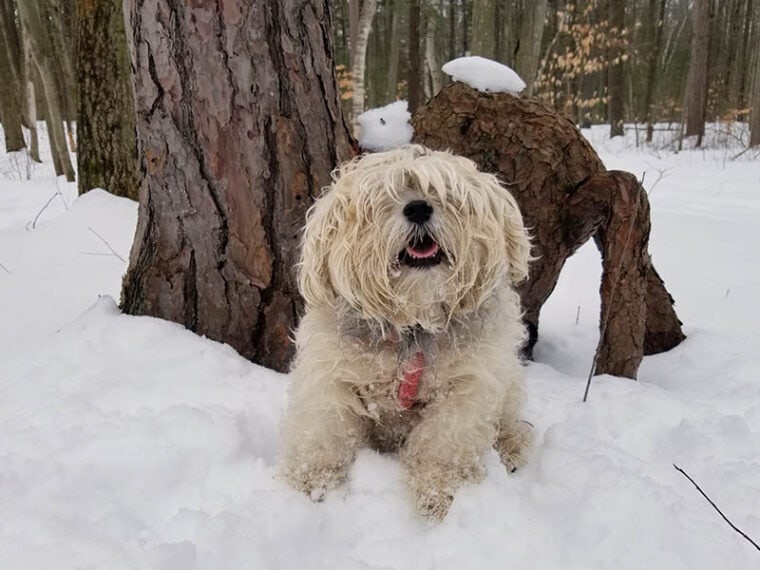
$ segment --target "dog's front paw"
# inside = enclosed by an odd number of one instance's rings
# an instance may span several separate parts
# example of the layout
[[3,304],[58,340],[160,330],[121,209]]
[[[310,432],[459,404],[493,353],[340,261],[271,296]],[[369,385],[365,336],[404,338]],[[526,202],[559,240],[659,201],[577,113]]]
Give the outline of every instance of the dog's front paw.
[[414,492],[415,496],[417,513],[424,518],[440,521],[445,517],[453,501],[453,493],[447,490],[432,488],[420,489]]
[[466,483],[474,483],[483,479],[485,472],[482,466],[476,462],[468,462],[454,463],[415,463],[406,466],[409,471],[409,489],[412,494],[418,514],[426,519],[441,520],[446,516],[453,501],[455,493],[459,487]]
[[534,434],[532,425],[525,421],[516,421],[508,425],[501,428],[494,446],[506,468],[509,472],[513,472],[526,463],[534,440]]
[[344,466],[310,466],[307,464],[301,464],[297,466],[285,469],[282,473],[282,478],[293,488],[304,493],[316,502],[321,502],[324,498],[327,492],[340,486],[346,479],[346,470]]

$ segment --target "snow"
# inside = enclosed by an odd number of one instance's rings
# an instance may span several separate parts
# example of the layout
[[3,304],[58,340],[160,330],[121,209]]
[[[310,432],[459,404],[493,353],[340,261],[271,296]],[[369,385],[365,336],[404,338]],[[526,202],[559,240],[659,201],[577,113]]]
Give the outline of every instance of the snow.
[[365,112],[357,118],[361,131],[358,142],[361,148],[370,151],[384,151],[411,142],[413,135],[413,130],[410,123],[411,115],[408,110],[407,100],[400,100],[379,108],[372,109]]
[[526,85],[520,76],[511,68],[495,61],[478,56],[469,56],[457,58],[448,62],[442,66],[442,71],[451,76],[452,80],[462,82],[479,91],[492,92],[506,92],[517,94],[524,90]]
[[[37,167],[30,182],[0,175],[0,503],[0,554],[3,569],[57,568],[162,569],[458,569],[462,568],[589,569],[757,569],[760,554],[722,520],[672,464],[685,468],[740,529],[760,540],[760,331],[756,298],[760,285],[760,169],[750,153],[732,162],[740,148],[673,153],[661,139],[656,146],[636,148],[631,137],[608,141],[606,126],[585,131],[608,165],[643,175],[651,195],[653,225],[651,249],[656,266],[676,300],[688,339],[672,352],[644,358],[638,382],[606,376],[594,378],[588,403],[580,403],[597,337],[599,258],[592,244],[584,247],[569,261],[543,313],[536,361],[527,368],[529,395],[526,414],[538,433],[536,448],[527,467],[508,475],[493,452],[486,458],[488,473],[484,483],[459,490],[448,517],[440,525],[416,519],[407,500],[401,467],[395,457],[362,450],[345,486],[317,505],[276,480],[277,434],[285,405],[288,378],[249,363],[230,348],[158,319],[122,315],[115,304],[126,264],[110,251],[126,259],[136,223],[136,204],[96,190],[76,199],[74,186],[56,180],[46,166]],[[31,222],[50,198],[51,202],[32,228]]]

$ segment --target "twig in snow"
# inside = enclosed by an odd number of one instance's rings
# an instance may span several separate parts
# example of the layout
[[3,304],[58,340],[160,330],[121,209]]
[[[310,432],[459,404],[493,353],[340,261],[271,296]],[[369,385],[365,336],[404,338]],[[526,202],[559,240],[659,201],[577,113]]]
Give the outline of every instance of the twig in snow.
[[575,326],[579,324],[579,319],[581,308],[580,304],[577,308],[576,318],[575,322]]
[[90,226],[87,228],[98,237],[108,248],[112,253],[116,257],[123,262],[126,262],[126,260],[114,250],[108,241],[106,240],[97,232]]
[[61,192],[57,192],[52,195],[41,209],[37,214],[31,224],[31,229],[36,229],[36,224],[38,220],[41,215],[47,208],[50,204]]
[[11,271],[4,265],[0,261],[0,269],[3,269],[6,273],[10,275],[11,273]]
[[689,480],[692,484],[699,492],[720,515],[731,528],[742,536],[754,546],[760,552],[760,546],[746,534],[732,523],[723,513],[710,498],[690,476],[682,469],[677,465],[673,463],[673,467]]

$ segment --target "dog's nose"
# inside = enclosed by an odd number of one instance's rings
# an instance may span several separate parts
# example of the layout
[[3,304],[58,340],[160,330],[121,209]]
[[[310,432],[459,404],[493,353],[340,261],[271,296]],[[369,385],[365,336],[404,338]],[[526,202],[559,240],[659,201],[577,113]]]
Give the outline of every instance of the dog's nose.
[[433,207],[425,201],[421,200],[415,200],[406,204],[403,210],[404,216],[411,222],[419,225],[423,224],[429,220],[433,211]]

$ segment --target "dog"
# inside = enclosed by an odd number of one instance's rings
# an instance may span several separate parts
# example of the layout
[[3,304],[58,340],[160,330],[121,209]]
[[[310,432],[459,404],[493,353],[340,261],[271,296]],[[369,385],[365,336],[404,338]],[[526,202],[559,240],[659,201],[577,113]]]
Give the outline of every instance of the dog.
[[525,462],[532,440],[532,427],[519,416],[525,393],[518,351],[525,339],[519,297],[512,287],[527,276],[531,245],[515,200],[493,175],[480,172],[471,160],[413,144],[360,157],[336,169],[331,186],[306,215],[298,284],[306,309],[295,335],[296,349],[288,407],[282,428],[281,477],[293,487],[318,500],[343,482],[358,449],[366,445],[382,452],[398,452],[417,511],[424,517],[443,519],[458,487],[484,478],[483,456],[493,446],[510,472]]

